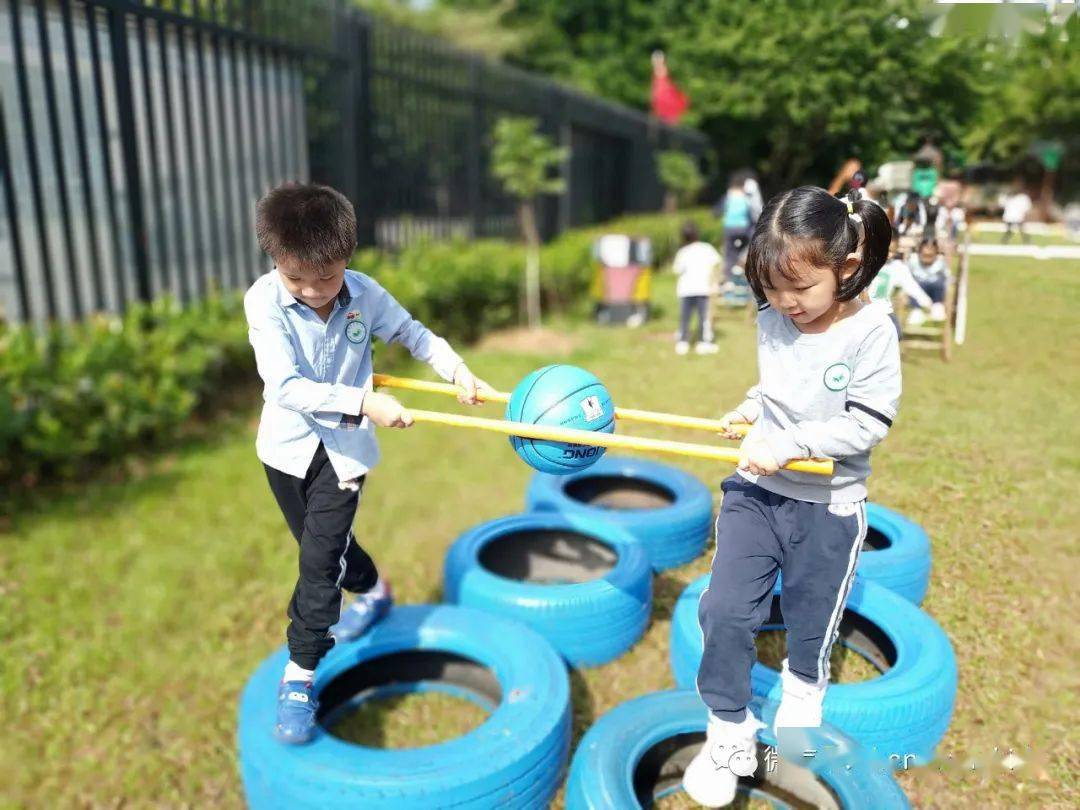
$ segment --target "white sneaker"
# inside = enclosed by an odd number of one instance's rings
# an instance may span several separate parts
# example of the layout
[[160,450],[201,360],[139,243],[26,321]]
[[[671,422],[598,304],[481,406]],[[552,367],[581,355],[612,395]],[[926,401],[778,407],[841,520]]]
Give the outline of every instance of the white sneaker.
[[706,741],[685,771],[682,784],[685,791],[696,802],[707,807],[722,807],[731,803],[735,797],[739,777],[752,776],[758,768],[756,731],[764,726],[748,709],[746,717],[741,723],[733,723],[721,720],[710,714],[706,734]]
[[921,326],[926,320],[926,314],[920,309],[913,309],[908,313],[907,322],[907,326],[914,327]]
[[946,314],[945,305],[942,303],[932,303],[930,311],[930,320],[940,322],[946,320]]
[[689,351],[690,346],[688,342],[684,341],[679,341],[676,343],[675,350],[676,354],[681,355],[686,355]]
[[716,354],[719,350],[717,344],[712,342],[702,341],[695,344],[695,353],[700,355],[709,354]]
[[774,730],[782,727],[795,728],[816,728],[822,724],[823,702],[828,683],[828,675],[816,683],[808,683],[791,672],[788,667],[788,660],[784,659],[781,673],[781,681],[783,690],[782,699],[774,720]]

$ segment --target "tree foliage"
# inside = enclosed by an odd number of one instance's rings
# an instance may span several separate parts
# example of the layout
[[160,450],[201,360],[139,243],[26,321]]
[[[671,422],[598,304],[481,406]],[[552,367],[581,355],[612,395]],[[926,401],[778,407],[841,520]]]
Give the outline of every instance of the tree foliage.
[[536,222],[535,199],[539,194],[559,194],[565,189],[564,179],[554,173],[569,154],[566,149],[554,145],[550,138],[538,131],[537,119],[518,117],[503,117],[497,121],[493,132],[492,173],[503,185],[507,192],[519,200],[519,214],[522,231],[526,241],[525,306],[529,328],[537,328],[540,324],[540,237]]
[[[523,47],[510,58],[521,66],[547,72],[588,90],[641,108],[647,107],[653,49],[665,50],[674,80],[690,95],[691,105],[686,121],[709,134],[722,170],[747,165],[757,168],[772,188],[804,181],[825,182],[844,158],[853,153],[870,165],[910,154],[928,134],[949,154],[961,154],[966,145],[980,153],[1008,156],[1038,131],[1078,130],[1076,80],[1077,36],[1061,43],[1058,25],[1014,48],[977,31],[933,36],[934,18],[921,0],[518,0],[506,6],[500,23],[522,35]],[[472,10],[493,8],[497,0],[441,0],[442,4]]]
[[1015,47],[1004,48],[996,71],[1000,78],[996,91],[965,140],[971,156],[982,159],[1009,162],[1026,153],[1036,141],[1058,141],[1066,148],[1062,173],[1075,179],[1080,167],[1080,17],[1073,15],[1063,27],[1050,27],[1023,37]]
[[[657,153],[657,171],[662,184],[673,199],[672,201],[682,205],[692,203],[705,184],[705,179],[702,175],[694,158],[685,152],[674,150]],[[667,209],[674,210],[675,204],[666,204]]]

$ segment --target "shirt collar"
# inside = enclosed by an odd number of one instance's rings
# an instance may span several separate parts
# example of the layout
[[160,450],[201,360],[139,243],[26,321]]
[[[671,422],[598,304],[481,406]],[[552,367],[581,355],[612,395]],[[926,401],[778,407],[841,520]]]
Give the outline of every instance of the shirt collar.
[[[288,291],[283,282],[278,271],[272,270],[277,291],[277,300],[281,306],[286,307],[301,303]],[[347,306],[359,291],[352,288],[350,281],[350,275],[347,269],[337,297],[338,305],[343,308]]]

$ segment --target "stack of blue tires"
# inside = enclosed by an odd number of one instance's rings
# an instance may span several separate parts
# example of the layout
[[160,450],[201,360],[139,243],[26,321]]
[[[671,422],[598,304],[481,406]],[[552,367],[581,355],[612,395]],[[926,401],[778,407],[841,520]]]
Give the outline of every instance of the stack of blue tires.
[[[485,722],[465,735],[436,745],[406,750],[368,749],[323,732],[308,746],[284,747],[271,737],[277,682],[287,657],[284,646],[262,664],[249,681],[241,699],[238,736],[241,775],[252,808],[290,807],[441,808],[548,808],[568,772],[572,717],[568,668],[594,667],[613,661],[633,647],[650,625],[654,573],[689,563],[706,553],[713,531],[712,493],[700,480],[680,469],[652,461],[606,456],[591,467],[565,476],[536,474],[526,494],[526,511],[474,526],[451,544],[444,562],[444,605],[400,606],[358,641],[335,647],[315,672],[323,728],[368,700],[410,692],[439,691],[467,698],[488,713]],[[958,679],[952,648],[942,630],[919,608],[930,577],[930,544],[923,529],[895,512],[869,504],[869,532],[842,624],[840,642],[870,662],[882,674],[866,682],[834,684],[825,697],[825,725],[815,731],[821,749],[840,753],[810,761],[773,747],[756,774],[741,781],[741,791],[785,807],[792,798],[807,806],[884,809],[909,806],[891,774],[892,767],[929,761],[951,718]],[[704,738],[706,711],[694,687],[702,645],[696,607],[707,576],[686,587],[672,615],[670,661],[677,690],[645,695],[615,708],[595,722],[579,744],[566,783],[566,808],[642,808],[679,788],[682,771]],[[758,663],[751,674],[755,713],[769,721],[780,697],[779,672]],[[761,746],[776,745],[767,729],[759,735]],[[782,628],[778,608],[766,629]]]

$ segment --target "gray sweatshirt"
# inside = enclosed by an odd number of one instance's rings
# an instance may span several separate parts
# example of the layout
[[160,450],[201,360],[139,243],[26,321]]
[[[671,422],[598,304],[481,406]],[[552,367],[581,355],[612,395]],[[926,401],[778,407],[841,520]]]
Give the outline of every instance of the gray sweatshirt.
[[757,476],[741,470],[739,474],[769,491],[803,501],[826,503],[850,503],[866,499],[870,450],[884,438],[897,413],[902,385],[898,338],[885,307],[872,302],[820,334],[802,334],[788,318],[766,305],[758,314],[758,349],[759,383],[748,391],[746,400],[735,409],[754,425],[749,436],[763,439],[779,462],[807,458],[834,458],[835,468],[832,477],[782,470],[771,476]]

